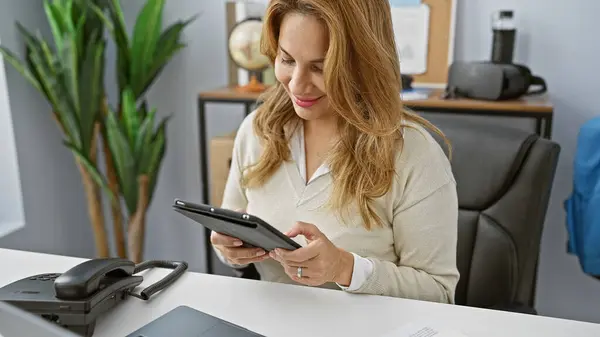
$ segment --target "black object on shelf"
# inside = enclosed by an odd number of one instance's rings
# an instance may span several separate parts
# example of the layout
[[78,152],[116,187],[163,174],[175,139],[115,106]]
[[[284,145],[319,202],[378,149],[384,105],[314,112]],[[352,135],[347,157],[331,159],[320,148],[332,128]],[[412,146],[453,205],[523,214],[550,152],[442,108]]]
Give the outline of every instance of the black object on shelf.
[[504,10],[494,13],[492,20],[493,41],[492,44],[491,61],[495,63],[507,63],[509,64],[513,62],[513,58],[516,38],[516,28],[514,20],[514,12],[511,10]]
[[402,74],[401,77],[402,85],[402,89],[404,90],[408,90],[412,89],[412,84],[414,80],[414,77],[410,75],[408,75]]

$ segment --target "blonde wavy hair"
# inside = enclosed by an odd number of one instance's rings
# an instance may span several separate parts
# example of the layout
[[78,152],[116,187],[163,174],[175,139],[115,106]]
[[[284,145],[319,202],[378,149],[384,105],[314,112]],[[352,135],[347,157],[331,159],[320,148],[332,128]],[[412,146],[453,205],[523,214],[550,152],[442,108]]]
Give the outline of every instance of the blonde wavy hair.
[[[353,202],[357,204],[365,229],[384,225],[372,206],[372,201],[388,192],[395,178],[396,157],[402,144],[401,128],[409,121],[423,126],[445,138],[441,131],[425,119],[404,108],[400,97],[401,77],[388,0],[271,0],[266,11],[260,49],[274,64],[278,53],[278,40],[281,22],[286,14],[293,12],[315,16],[327,27],[330,39],[323,72],[330,107],[339,117],[340,140],[333,148],[328,158],[328,163],[333,181],[333,188],[330,204],[333,208],[341,211]],[[256,113],[253,127],[264,148],[258,163],[246,169],[242,183],[246,187],[257,187],[265,183],[279,167],[282,162],[290,160],[291,155],[284,129],[287,124],[299,119],[294,110],[292,102],[282,85],[277,82],[258,99],[262,102]]]

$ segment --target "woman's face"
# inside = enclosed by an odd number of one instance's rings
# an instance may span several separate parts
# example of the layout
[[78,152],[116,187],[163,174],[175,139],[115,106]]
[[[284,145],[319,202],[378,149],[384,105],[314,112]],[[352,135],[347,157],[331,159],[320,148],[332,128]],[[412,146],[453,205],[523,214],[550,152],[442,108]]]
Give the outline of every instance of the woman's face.
[[328,106],[327,94],[325,88],[323,73],[324,60],[328,47],[328,34],[325,26],[314,17],[293,13],[285,16],[280,27],[278,55],[275,62],[275,75],[278,81],[282,83],[294,105],[295,110],[298,116],[306,120],[315,120],[330,117]]

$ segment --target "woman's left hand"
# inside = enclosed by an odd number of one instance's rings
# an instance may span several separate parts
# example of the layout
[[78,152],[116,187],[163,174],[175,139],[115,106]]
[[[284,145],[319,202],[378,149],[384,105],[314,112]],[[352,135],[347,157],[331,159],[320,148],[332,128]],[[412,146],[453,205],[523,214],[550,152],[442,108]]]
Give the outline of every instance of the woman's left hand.
[[[335,282],[343,286],[349,286],[351,281],[354,261],[352,254],[336,247],[315,225],[298,221],[286,235],[292,238],[302,234],[308,240],[308,245],[293,251],[278,248],[270,253],[270,257],[281,263],[286,273],[295,281],[304,284],[312,286],[318,286],[328,282]],[[298,271],[301,267],[301,278]]]

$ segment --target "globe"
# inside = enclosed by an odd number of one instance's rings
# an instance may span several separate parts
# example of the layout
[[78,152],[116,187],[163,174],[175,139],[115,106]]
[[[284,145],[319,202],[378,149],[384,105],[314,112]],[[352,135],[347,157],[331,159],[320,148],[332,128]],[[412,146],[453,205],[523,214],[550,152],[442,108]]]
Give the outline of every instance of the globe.
[[265,69],[269,66],[269,59],[260,52],[260,44],[263,22],[259,19],[251,18],[240,22],[233,28],[229,38],[229,51],[234,62],[240,67],[249,71],[261,71]]
[[264,90],[264,86],[257,81],[257,73],[261,72],[269,67],[270,61],[265,55],[260,52],[260,45],[263,23],[260,18],[248,18],[238,23],[232,30],[229,36],[228,46],[230,56],[232,60],[237,66],[250,72],[251,78],[250,83],[242,88],[243,90],[258,91]]

